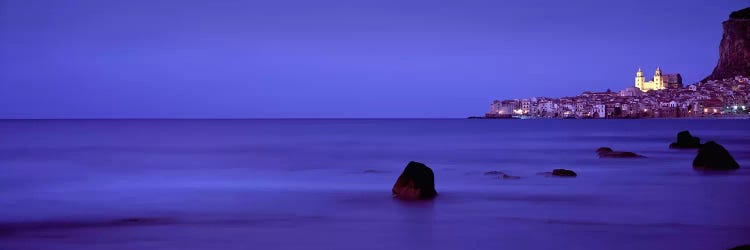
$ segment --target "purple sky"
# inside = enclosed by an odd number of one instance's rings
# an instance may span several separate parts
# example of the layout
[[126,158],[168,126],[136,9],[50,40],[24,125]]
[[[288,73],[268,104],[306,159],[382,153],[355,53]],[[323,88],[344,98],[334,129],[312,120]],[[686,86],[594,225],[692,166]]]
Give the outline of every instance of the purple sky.
[[717,61],[722,22],[732,11],[747,7],[747,0],[646,0],[626,1],[488,0],[484,1],[292,0],[257,1],[237,0],[122,0],[0,0],[0,118],[218,118],[335,117],[460,117],[483,114],[492,100],[538,96],[571,96],[586,90],[619,90],[632,85],[635,72],[640,65],[649,76],[658,65],[667,73],[681,73],[687,85],[708,76]]

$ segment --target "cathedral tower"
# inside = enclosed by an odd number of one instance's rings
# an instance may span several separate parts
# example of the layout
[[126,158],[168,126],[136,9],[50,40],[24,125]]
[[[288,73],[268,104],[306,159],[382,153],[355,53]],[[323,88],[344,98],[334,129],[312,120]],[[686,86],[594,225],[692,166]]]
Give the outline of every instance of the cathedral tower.
[[653,80],[654,84],[656,89],[662,89],[666,88],[663,81],[660,67],[657,67]]
[[644,89],[645,78],[641,69],[642,68],[639,68],[636,74],[635,83],[635,87],[636,87],[642,90]]

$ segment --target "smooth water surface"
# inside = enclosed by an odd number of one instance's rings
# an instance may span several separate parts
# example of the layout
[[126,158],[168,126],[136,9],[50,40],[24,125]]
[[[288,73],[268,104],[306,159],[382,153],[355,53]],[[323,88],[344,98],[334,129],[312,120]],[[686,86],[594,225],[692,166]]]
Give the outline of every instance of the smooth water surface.
[[[750,241],[750,120],[500,120],[428,119],[402,120],[292,119],[282,120],[0,120],[0,249],[724,249]],[[724,173],[697,172],[690,167],[697,150],[671,150],[667,147],[681,130],[690,130],[693,135],[723,144],[741,165],[741,170]],[[431,202],[401,202],[391,198],[390,188],[409,160],[424,162],[434,170],[439,197]],[[598,159],[594,151],[601,146],[647,155],[643,159]],[[578,172],[578,178],[556,178],[538,174],[562,167]],[[516,180],[487,176],[482,173],[495,170],[522,177]]]

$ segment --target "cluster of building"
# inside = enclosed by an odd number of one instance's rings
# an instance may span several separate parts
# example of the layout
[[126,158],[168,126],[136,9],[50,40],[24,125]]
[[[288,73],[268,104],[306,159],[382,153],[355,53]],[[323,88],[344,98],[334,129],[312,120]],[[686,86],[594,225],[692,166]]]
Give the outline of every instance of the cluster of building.
[[489,112],[485,114],[485,118],[659,118],[682,117],[734,116],[747,114],[750,107],[750,78],[741,76],[722,80],[712,80],[684,86],[680,74],[662,74],[661,69],[657,68],[652,81],[646,81],[640,68],[636,74],[635,85],[620,91],[592,92],[588,91],[576,96],[570,97],[555,98],[539,97],[526,99],[496,100],[492,102]]

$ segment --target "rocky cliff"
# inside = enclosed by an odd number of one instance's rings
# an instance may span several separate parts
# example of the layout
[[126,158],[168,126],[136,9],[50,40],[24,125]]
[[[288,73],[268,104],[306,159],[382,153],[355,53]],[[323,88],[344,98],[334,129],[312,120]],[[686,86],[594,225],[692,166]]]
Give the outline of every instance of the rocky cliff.
[[720,57],[717,65],[714,69],[711,75],[703,80],[716,80],[733,77],[739,75],[750,76],[750,8],[746,8],[741,10],[732,12],[728,20],[723,22],[723,34],[719,49]]

